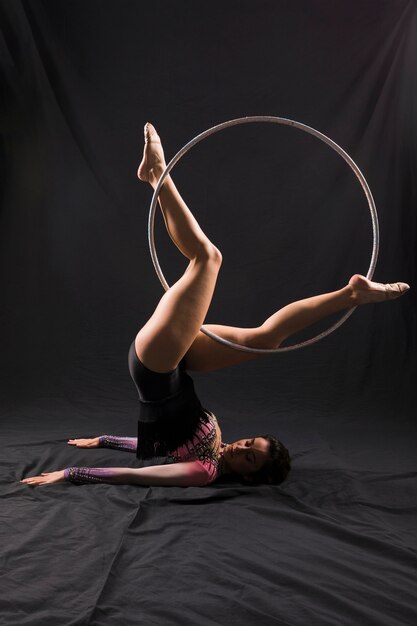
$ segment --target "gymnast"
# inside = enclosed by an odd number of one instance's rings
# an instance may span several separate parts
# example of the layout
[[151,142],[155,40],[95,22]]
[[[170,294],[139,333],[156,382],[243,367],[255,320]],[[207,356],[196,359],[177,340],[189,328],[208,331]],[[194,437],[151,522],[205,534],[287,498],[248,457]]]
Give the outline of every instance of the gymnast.
[[[130,347],[128,358],[129,370],[139,394],[138,438],[106,435],[85,439],[69,439],[68,445],[83,448],[105,447],[134,452],[139,460],[167,457],[168,462],[138,468],[122,467],[98,468],[72,467],[24,479],[19,482],[34,486],[69,481],[75,483],[101,483],[173,486],[206,486],[222,475],[250,484],[280,484],[287,477],[291,464],[289,453],[285,445],[272,435],[256,435],[227,444],[222,441],[221,431],[214,414],[202,407],[194,389],[193,382],[187,371],[212,371],[257,358],[259,354],[236,350],[215,341],[200,331],[213,295],[222,260],[221,253],[203,232],[176,188],[170,175],[165,180],[159,196],[159,202],[167,230],[173,242],[189,263],[183,275],[162,297],[151,317],[139,331]],[[347,285],[336,291],[311,297],[285,306],[256,328],[238,328],[211,324],[204,327],[221,337],[248,347],[266,349],[277,348],[286,338],[331,314],[364,304],[382,302],[400,297],[410,288],[406,283],[379,284],[356,273]],[[138,169],[138,178],[155,188],[166,166],[161,141],[154,127],[148,122],[144,127],[145,142],[143,158]]]

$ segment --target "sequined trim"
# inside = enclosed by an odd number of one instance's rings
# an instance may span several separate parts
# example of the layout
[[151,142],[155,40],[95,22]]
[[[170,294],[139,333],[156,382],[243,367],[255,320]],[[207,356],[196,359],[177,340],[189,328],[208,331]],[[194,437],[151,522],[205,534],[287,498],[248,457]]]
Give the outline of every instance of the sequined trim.
[[105,447],[120,450],[133,452],[137,450],[137,437],[121,437],[109,435],[103,435],[99,437],[99,447]]
[[65,479],[76,484],[89,483],[98,483],[107,482],[114,475],[112,471],[106,468],[95,468],[75,467],[71,467],[65,469],[64,475]]
[[209,483],[218,477],[219,463],[223,450],[226,445],[221,442],[221,432],[216,418],[211,412],[208,416],[208,422],[205,424],[201,422],[193,438],[169,454],[169,458],[173,459],[173,462],[200,461],[208,473],[210,478]]

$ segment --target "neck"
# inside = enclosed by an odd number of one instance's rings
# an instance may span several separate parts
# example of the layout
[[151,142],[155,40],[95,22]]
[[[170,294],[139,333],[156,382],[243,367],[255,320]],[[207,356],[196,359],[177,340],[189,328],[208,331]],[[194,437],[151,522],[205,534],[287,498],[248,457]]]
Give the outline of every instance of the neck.
[[224,458],[224,454],[222,450],[220,453],[218,464],[219,475],[229,475],[233,473],[230,469],[225,459]]

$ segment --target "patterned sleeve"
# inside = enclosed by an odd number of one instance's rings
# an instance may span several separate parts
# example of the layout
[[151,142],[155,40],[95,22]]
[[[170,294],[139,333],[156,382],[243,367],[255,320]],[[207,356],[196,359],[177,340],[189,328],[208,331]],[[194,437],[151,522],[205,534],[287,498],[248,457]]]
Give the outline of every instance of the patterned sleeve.
[[99,447],[104,447],[121,450],[132,452],[136,452],[137,448],[137,437],[122,437],[107,435],[103,435],[99,437]]
[[64,469],[64,476],[65,480],[76,484],[91,483],[103,483],[112,478],[113,473],[106,468],[71,467]]

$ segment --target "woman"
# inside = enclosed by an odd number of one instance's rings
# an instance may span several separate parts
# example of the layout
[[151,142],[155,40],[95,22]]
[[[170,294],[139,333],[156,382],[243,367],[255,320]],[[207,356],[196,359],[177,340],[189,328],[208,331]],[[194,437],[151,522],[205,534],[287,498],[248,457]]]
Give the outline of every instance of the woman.
[[[68,480],[77,483],[92,482],[149,485],[203,486],[212,482],[220,475],[231,475],[249,482],[281,483],[290,471],[290,457],[284,445],[272,435],[245,438],[230,444],[222,443],[220,430],[215,416],[201,406],[191,379],[185,370],[208,371],[222,368],[255,358],[256,354],[234,350],[214,341],[200,331],[211,301],[222,259],[221,254],[203,232],[178,192],[169,175],[160,191],[159,202],[168,232],[179,251],[190,261],[185,273],[162,297],[154,313],[137,335],[129,350],[129,369],[138,390],[140,407],[138,438],[102,436],[91,439],[70,439],[67,444],[78,447],[109,447],[136,452],[138,458],[145,459],[167,455],[173,463],[139,468],[69,468],[25,479],[20,482],[31,485],[52,484]],[[410,288],[406,283],[382,284],[372,282],[360,275],[354,275],[346,286],[339,290],[289,304],[266,320],[260,327],[248,329],[214,325],[205,326],[216,334],[242,345],[259,348],[277,348],[287,337],[329,315],[361,304],[381,302],[399,297]],[[166,165],[160,139],[154,127],[148,122],[145,126],[145,142],[143,158],[138,170],[138,177],[155,188]]]

